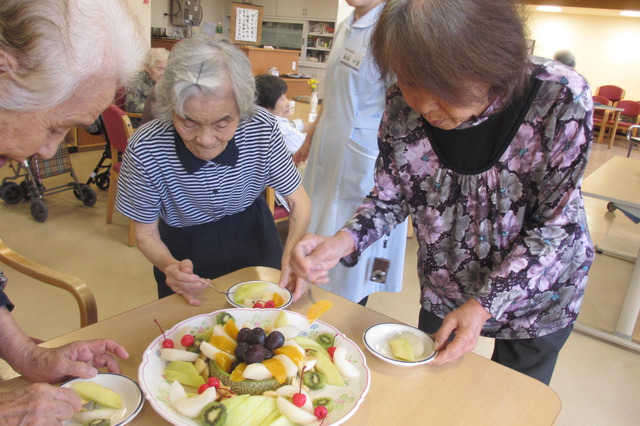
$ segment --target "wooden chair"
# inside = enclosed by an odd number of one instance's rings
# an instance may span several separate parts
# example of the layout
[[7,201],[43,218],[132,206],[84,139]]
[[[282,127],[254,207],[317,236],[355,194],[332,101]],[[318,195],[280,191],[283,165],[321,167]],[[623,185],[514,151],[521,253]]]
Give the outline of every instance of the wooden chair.
[[[126,91],[124,87],[119,87],[116,92],[116,94],[113,103],[115,105],[126,113],[130,119],[137,119],[133,121],[139,122],[142,117],[142,113],[138,113],[128,112],[124,111],[125,107]],[[138,128],[133,128],[134,132]]]
[[[118,175],[121,165],[121,156],[126,149],[128,139],[132,136],[134,132],[128,115],[115,105],[111,104],[102,114],[102,117],[107,137],[110,143],[112,164],[111,163],[110,181],[107,205],[107,215],[106,220],[107,224],[112,223],[116,196]],[[132,248],[135,239],[134,232],[134,225],[133,220],[130,220],[127,244]]]
[[[600,129],[603,122],[605,113],[601,110],[594,110],[593,117],[594,129]],[[607,106],[611,106],[612,102],[607,98],[603,96],[593,95],[592,97],[594,105],[595,103]],[[605,132],[606,128],[602,130]]]
[[276,204],[275,190],[270,187],[266,187],[265,192],[265,197],[270,210],[274,217],[274,221],[277,223],[285,221],[289,219],[289,211],[284,207]]
[[625,90],[617,86],[613,85],[604,85],[597,88],[595,95],[598,96],[602,96],[608,99],[613,103],[617,102],[624,98]]
[[[620,113],[620,118],[617,123],[613,120],[608,120],[606,126],[608,131],[611,132],[609,148],[613,142],[617,131],[621,131],[624,135],[632,126],[640,124],[640,103],[632,100],[621,100],[614,104],[616,107],[624,109]],[[637,129],[633,129],[633,135],[635,138]]]
[[1,263],[19,272],[43,283],[60,288],[72,294],[78,303],[80,314],[80,326],[83,327],[97,322],[98,318],[96,301],[92,292],[85,282],[76,277],[50,268],[24,257],[10,249],[1,239],[0,242],[0,263]]

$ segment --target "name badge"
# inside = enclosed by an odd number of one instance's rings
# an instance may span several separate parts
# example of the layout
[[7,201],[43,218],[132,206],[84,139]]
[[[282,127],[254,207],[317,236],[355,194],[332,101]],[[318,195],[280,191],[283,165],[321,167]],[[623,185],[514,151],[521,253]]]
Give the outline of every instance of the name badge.
[[358,52],[352,50],[346,47],[340,59],[341,63],[355,70],[359,70],[362,64],[363,58],[364,60],[364,55]]

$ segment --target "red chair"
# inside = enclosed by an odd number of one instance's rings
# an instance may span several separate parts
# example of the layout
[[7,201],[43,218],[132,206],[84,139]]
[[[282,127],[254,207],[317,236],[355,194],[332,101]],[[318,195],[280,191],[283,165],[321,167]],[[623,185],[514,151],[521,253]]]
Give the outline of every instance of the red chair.
[[[106,133],[111,149],[111,157],[112,161],[108,196],[107,215],[106,221],[108,224],[112,223],[117,187],[117,182],[119,170],[121,166],[120,156],[125,152],[128,140],[134,133],[129,117],[123,110],[112,104],[102,113],[102,117]],[[128,246],[134,246],[134,229],[133,222],[131,219],[129,225]]]
[[[631,127],[631,126],[640,124],[640,103],[632,100],[621,100],[614,104],[616,107],[624,109],[620,113],[620,117],[617,123],[613,120],[608,120],[606,127],[611,132],[610,143],[610,148],[618,130],[625,134]],[[632,136],[636,137],[636,129],[633,129]]]
[[284,207],[276,204],[275,190],[268,186],[265,190],[265,197],[268,205],[274,217],[275,224],[289,219],[289,211]]
[[[594,110],[593,117],[594,127],[595,129],[597,124],[599,130],[600,126],[604,118],[604,111],[600,110]],[[594,95],[592,96],[594,104],[599,104],[611,107],[612,103],[607,97]]]
[[617,102],[624,98],[625,90],[617,86],[613,85],[605,85],[597,88],[595,95],[604,97],[608,99],[613,103]]

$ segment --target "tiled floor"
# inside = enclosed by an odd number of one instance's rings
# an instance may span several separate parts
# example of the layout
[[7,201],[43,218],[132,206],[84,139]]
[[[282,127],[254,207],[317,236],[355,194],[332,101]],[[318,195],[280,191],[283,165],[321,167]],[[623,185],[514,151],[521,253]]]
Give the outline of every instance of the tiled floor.
[[[126,246],[128,220],[117,213],[111,226],[105,223],[107,193],[97,189],[98,201],[95,207],[87,208],[69,192],[45,196],[50,216],[44,223],[36,223],[31,216],[27,201],[12,206],[0,202],[0,236],[10,247],[40,262],[77,276],[89,283],[97,299],[100,318],[106,318],[156,299],[150,263],[135,249]],[[551,386],[561,397],[563,408],[557,423],[562,426],[585,425],[637,425],[640,421],[640,406],[637,402],[640,391],[640,354],[575,332],[562,351]],[[74,300],[62,292],[42,287],[16,275],[16,271],[6,270],[10,278],[8,292],[17,306],[13,314],[31,336],[48,339],[79,327],[77,310]],[[632,269],[632,263],[599,254],[593,266],[579,322],[608,331],[613,329]],[[605,202],[586,198],[591,234],[595,242],[635,255],[640,247],[640,229],[618,213],[607,213]],[[418,290],[416,267],[416,244],[413,238],[409,242],[406,256],[404,290],[398,294],[376,293],[370,299],[369,306],[399,320],[412,324],[417,324]],[[624,140],[620,137],[611,151],[603,145],[594,146],[587,173],[591,172],[614,155],[626,156]],[[82,181],[86,180],[102,154],[99,150],[71,155],[75,170]],[[492,349],[491,340],[482,338],[475,353],[489,357]],[[44,179],[47,186],[71,180],[67,175]],[[8,175],[9,169],[0,169],[0,176]],[[631,156],[640,157],[640,152],[635,151]],[[636,326],[636,339],[640,335]]]

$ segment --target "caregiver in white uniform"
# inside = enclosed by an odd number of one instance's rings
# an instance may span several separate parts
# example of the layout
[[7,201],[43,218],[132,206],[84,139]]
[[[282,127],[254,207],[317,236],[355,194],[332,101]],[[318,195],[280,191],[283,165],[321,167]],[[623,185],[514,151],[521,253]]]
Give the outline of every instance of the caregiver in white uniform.
[[[355,10],[339,27],[334,39],[326,70],[325,93],[321,113],[314,129],[310,128],[304,144],[294,157],[296,164],[308,159],[302,183],[312,200],[311,221],[307,232],[325,236],[334,235],[352,216],[357,208],[374,187],[374,166],[378,154],[377,131],[384,109],[387,84],[382,80],[369,53],[369,41],[380,11],[384,4],[384,0],[346,0]],[[366,250],[356,265],[349,268],[340,264],[329,271],[330,282],[322,286],[326,289],[355,302],[366,304],[366,297],[371,293],[378,291],[396,292],[401,291],[407,228],[406,224],[395,228],[389,237],[380,240]]]

